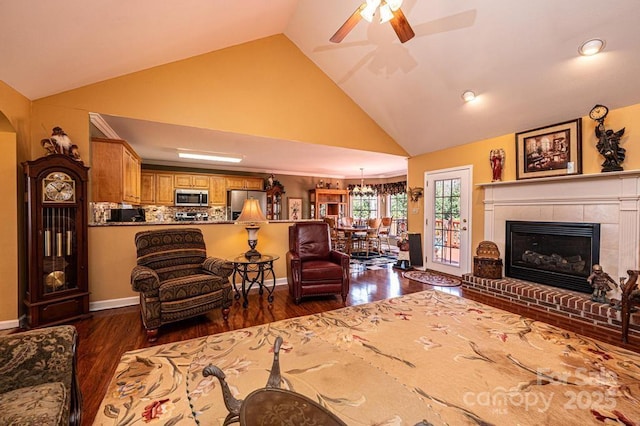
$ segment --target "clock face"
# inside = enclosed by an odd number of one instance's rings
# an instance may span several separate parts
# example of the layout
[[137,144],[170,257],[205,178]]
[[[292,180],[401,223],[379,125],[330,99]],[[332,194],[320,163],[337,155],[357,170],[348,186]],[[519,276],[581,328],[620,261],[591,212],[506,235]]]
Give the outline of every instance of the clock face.
[[75,202],[75,183],[67,174],[59,172],[55,172],[48,175],[43,181],[43,202]]
[[608,113],[608,109],[606,106],[602,105],[597,105],[592,108],[592,109],[589,114],[590,118],[594,120],[601,120],[605,118]]

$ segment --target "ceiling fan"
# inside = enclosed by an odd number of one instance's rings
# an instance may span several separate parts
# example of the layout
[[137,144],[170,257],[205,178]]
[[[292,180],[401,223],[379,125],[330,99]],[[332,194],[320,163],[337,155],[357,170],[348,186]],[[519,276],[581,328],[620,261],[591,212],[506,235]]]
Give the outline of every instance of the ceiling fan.
[[378,9],[381,23],[390,22],[400,41],[404,43],[415,36],[414,32],[400,8],[403,0],[365,0],[335,33],[330,39],[331,42],[340,43],[362,18],[371,23]]

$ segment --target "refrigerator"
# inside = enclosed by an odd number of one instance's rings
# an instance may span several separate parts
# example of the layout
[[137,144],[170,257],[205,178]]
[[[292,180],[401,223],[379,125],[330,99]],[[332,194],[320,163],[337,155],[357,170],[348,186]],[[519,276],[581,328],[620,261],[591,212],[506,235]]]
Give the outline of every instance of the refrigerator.
[[266,191],[248,190],[229,190],[227,194],[227,204],[228,208],[227,213],[227,220],[236,220],[240,214],[245,200],[249,198],[254,198],[258,200],[262,211],[266,217],[267,198]]

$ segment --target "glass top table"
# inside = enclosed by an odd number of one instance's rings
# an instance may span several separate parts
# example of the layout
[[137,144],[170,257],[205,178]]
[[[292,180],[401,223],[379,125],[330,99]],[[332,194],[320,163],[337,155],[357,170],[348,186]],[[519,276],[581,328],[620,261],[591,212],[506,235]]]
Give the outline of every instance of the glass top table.
[[[276,283],[276,279],[273,267],[273,262],[279,259],[279,255],[267,254],[262,254],[259,256],[246,257],[243,253],[235,257],[229,258],[226,260],[234,264],[234,271],[232,277],[232,282],[235,292],[235,299],[239,300],[242,296],[244,309],[248,307],[248,293],[254,285],[258,285],[260,296],[266,290],[268,294],[267,300],[271,304],[274,298],[273,293]],[[272,286],[265,285],[265,279],[272,279]],[[239,277],[240,283],[236,281]],[[238,284],[240,284],[240,289],[238,289]]]

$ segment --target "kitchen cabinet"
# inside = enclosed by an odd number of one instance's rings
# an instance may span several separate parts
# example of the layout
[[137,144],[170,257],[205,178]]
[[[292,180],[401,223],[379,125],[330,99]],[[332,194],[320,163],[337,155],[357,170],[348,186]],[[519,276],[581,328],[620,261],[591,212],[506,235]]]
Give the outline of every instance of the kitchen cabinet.
[[155,204],[156,192],[156,174],[152,172],[141,172],[140,177],[140,204]]
[[170,173],[155,173],[155,183],[156,187],[155,192],[155,205],[174,205],[174,175]]
[[191,174],[174,174],[174,188],[188,188],[209,189],[210,184],[209,179],[209,175]]
[[209,187],[209,196],[211,205],[226,205],[226,183],[224,177],[216,176],[210,176]]
[[93,202],[106,202],[140,204],[140,173],[141,159],[129,145],[126,141],[100,138],[92,138],[91,151],[91,193]]
[[311,219],[321,219],[327,217],[332,217],[339,219],[349,216],[349,197],[348,190],[328,189],[313,189],[309,191],[309,196],[311,211]]
[[226,179],[226,190],[235,189],[258,190],[264,190],[264,180],[261,178],[255,178],[239,176],[227,176]]

